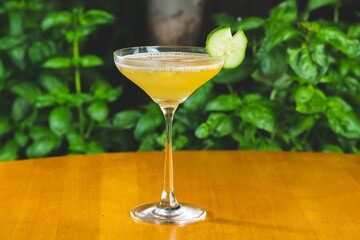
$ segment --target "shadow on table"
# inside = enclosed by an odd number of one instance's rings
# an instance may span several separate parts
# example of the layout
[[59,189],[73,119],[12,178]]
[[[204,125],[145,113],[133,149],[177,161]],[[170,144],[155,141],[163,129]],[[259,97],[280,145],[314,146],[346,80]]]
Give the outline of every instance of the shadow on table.
[[221,218],[214,216],[211,212],[207,212],[207,219],[204,221],[208,221],[210,223],[222,224],[235,225],[245,227],[257,228],[266,230],[270,230],[282,232],[297,233],[316,234],[316,232],[311,227],[310,229],[304,228],[300,228],[282,225],[271,224],[263,223],[250,222],[242,219],[235,219],[237,220],[231,219]]

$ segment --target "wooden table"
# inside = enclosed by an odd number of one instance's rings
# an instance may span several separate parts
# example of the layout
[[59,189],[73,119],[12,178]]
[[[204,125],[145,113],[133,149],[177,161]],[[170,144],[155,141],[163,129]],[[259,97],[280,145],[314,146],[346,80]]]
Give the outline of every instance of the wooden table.
[[162,173],[163,152],[132,153],[74,156],[0,163],[0,240],[53,239],[72,239],[76,240],[99,239],[109,240],[128,239],[196,239],[287,239],[349,239],[353,240],[360,239],[360,155],[304,153],[233,151],[185,151],[174,153],[175,163],[175,192],[179,201],[194,203],[206,209],[208,214],[205,221],[182,226],[166,225],[155,225],[133,221],[128,214],[135,205],[158,200],[162,189]]

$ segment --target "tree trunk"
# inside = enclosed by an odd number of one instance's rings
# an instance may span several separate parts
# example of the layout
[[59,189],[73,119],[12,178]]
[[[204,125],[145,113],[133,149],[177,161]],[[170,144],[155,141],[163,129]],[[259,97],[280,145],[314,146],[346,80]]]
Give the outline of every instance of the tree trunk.
[[152,44],[161,45],[193,45],[197,43],[202,19],[205,0],[148,0],[148,18],[149,28],[152,40]]

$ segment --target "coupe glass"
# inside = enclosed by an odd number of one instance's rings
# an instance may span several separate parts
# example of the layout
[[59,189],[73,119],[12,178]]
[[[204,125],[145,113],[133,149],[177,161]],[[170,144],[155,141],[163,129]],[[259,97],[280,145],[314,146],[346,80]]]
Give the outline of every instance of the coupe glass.
[[114,52],[114,61],[120,72],[146,92],[160,107],[165,117],[166,131],[166,142],[164,172],[164,186],[159,202],[145,204],[138,206],[131,210],[131,216],[136,220],[150,223],[161,224],[177,224],[181,225],[205,219],[206,214],[205,210],[188,203],[180,203],[176,200],[174,192],[173,175],[172,140],[172,123],[174,114],[179,104],[185,101],[189,95],[217,74],[221,69],[224,63],[224,57],[218,57],[214,58],[209,56],[204,48],[198,47],[186,47],[145,46],[141,47],[137,47],[121,49]]

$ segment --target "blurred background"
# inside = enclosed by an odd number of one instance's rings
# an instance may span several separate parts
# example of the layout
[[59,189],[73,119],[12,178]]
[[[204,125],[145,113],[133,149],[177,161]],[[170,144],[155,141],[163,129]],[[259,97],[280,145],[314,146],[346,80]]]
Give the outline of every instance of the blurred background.
[[222,70],[220,74],[193,94],[178,110],[174,118],[174,149],[236,149],[334,152],[359,153],[360,149],[360,63],[360,2],[356,0],[267,0],[231,0],[222,1],[200,0],[150,0],[94,1],[16,0],[1,0],[0,5],[0,161],[62,155],[107,152],[160,150],[164,148],[164,121],[159,109],[144,92],[122,76],[113,64],[112,53],[117,49],[131,46],[150,45],[189,45],[204,46],[208,35],[216,26],[230,26],[233,31],[244,30],[249,40],[246,59],[241,66],[233,70]]

